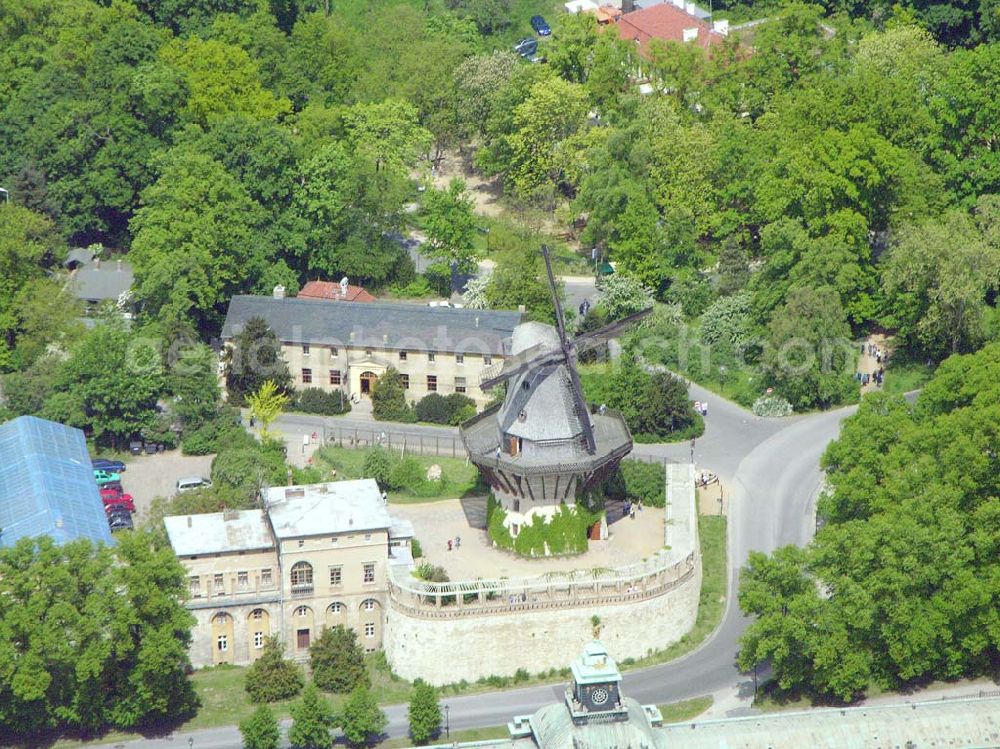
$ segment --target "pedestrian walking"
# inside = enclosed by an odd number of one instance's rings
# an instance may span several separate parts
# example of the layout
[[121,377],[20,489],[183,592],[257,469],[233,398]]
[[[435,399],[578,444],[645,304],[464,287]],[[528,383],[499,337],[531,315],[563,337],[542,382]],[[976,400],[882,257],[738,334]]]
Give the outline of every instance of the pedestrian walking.
[[447,549],[449,552],[452,551],[453,547],[453,542],[450,538],[447,541]]

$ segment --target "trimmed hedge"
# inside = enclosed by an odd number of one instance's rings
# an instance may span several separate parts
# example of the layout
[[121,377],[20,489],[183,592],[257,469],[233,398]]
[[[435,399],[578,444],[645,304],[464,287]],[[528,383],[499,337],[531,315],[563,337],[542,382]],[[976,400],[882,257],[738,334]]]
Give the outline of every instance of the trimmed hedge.
[[447,396],[443,396],[435,392],[427,395],[418,402],[415,407],[416,420],[432,423],[459,425],[476,414],[475,402],[470,398],[460,393],[452,393]]
[[325,415],[338,415],[350,412],[351,408],[350,398],[338,393],[327,392],[319,388],[306,388],[298,393],[292,404],[292,410],[301,412]]

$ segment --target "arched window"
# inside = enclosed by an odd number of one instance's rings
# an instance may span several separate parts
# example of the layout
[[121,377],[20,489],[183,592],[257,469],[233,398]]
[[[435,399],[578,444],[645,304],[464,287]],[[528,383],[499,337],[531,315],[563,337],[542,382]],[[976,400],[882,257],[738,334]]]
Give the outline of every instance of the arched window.
[[335,614],[341,614],[344,608],[342,603],[338,602],[333,602],[329,607],[330,613]]
[[298,562],[291,568],[291,584],[293,588],[311,588],[313,585],[313,567],[307,562]]
[[310,609],[306,606],[301,606],[296,608],[294,614],[298,617],[307,617],[310,613]]
[[378,603],[373,599],[366,599],[362,604],[362,610],[370,612],[376,610]]
[[228,624],[231,619],[230,615],[227,613],[222,612],[215,614],[212,621],[216,624],[221,625]]

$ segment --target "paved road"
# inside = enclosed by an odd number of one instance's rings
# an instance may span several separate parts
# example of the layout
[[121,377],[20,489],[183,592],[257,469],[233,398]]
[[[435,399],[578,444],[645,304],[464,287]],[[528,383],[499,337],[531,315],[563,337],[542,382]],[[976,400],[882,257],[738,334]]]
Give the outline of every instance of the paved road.
[[[729,581],[726,611],[721,626],[699,649],[676,661],[625,675],[625,692],[643,702],[660,703],[681,700],[736,687],[744,694],[753,694],[752,678],[735,667],[738,639],[748,623],[735,604],[737,573],[751,550],[769,551],[787,543],[804,544],[814,532],[814,510],[821,479],[819,459],[827,444],[839,434],[840,423],[854,408],[780,419],[762,419],[694,384],[690,387],[691,398],[710,402],[705,435],[694,443],[695,463],[718,473],[730,490]],[[561,685],[447,698],[452,730],[505,724],[513,715],[527,714],[561,697]],[[199,749],[235,749],[240,746],[238,730],[232,727],[191,733]],[[273,425],[294,440],[323,426],[323,418],[298,414],[286,414]],[[636,445],[636,454],[689,461],[690,442],[672,445]],[[404,736],[407,729],[405,706],[390,706],[386,711],[390,721],[387,732],[390,736]],[[455,435],[454,428],[406,424],[399,429],[413,436]],[[374,422],[348,417],[331,417],[324,422],[371,430]],[[125,743],[126,747],[162,747],[177,746],[172,738]]]

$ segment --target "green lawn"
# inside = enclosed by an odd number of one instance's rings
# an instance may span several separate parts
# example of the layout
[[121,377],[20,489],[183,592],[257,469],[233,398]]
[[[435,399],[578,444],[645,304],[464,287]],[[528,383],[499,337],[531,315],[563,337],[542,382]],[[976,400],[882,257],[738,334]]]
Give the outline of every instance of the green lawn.
[[[443,728],[440,736],[427,747],[441,746],[450,747],[455,743],[484,741],[509,738],[509,733],[506,726],[494,726],[485,728],[469,729],[458,731],[452,731],[446,736]],[[408,738],[395,738],[374,745],[374,749],[398,749],[412,746],[412,741]]]
[[933,365],[928,367],[925,363],[907,360],[900,357],[899,360],[891,359],[888,367],[886,367],[882,391],[892,394],[900,394],[912,391],[920,388],[930,380],[934,373],[935,369]]
[[703,713],[713,706],[713,696],[707,695],[680,702],[658,705],[665,723],[677,723],[690,721]]
[[[482,493],[478,470],[466,458],[458,458],[435,456],[411,455],[424,470],[433,465],[439,465],[442,471],[443,481],[433,483],[440,486],[431,493],[422,490],[418,493],[411,491],[389,491],[389,502],[402,504],[426,502],[444,499],[453,499]],[[337,479],[352,479],[365,478],[363,467],[367,450],[328,446],[318,450],[314,457],[314,465],[321,470],[337,470]],[[394,448],[393,453],[399,454]]]

